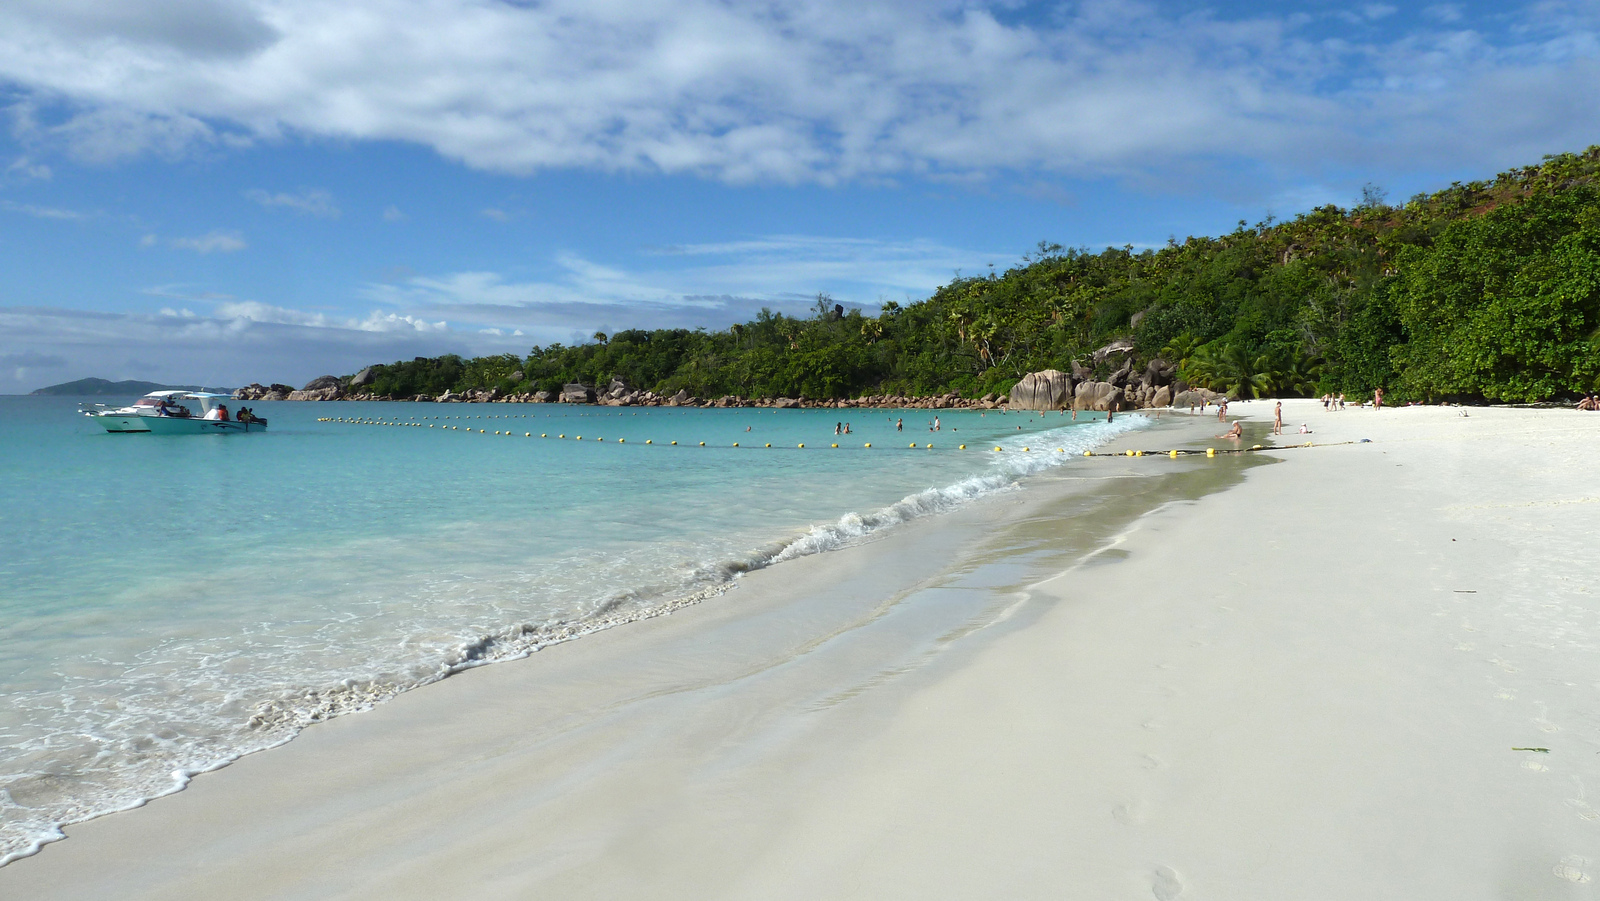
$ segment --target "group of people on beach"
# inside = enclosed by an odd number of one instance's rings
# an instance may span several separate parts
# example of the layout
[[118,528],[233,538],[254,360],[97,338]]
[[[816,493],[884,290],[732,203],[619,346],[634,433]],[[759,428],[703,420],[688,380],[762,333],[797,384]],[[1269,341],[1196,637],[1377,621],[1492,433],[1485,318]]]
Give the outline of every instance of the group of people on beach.
[[1600,410],[1600,395],[1590,394],[1583,397],[1576,406],[1580,410],[1593,411]]

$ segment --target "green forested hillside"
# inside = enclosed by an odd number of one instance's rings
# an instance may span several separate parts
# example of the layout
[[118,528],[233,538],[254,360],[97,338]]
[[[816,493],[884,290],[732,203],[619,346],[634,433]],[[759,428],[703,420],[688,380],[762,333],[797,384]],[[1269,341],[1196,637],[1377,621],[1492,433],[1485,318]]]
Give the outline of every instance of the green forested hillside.
[[624,331],[577,347],[534,347],[527,357],[435,358],[374,367],[373,393],[397,396],[496,386],[506,390],[558,389],[565,382],[604,384],[615,376],[660,393],[833,398],[873,393],[1002,392],[1029,370],[1093,366],[1089,353],[1116,339],[1132,340],[1139,362],[1160,356],[1179,363],[1182,378],[1242,395],[1341,392],[1363,398],[1380,385],[1393,399],[1537,401],[1570,397],[1600,386],[1600,146],[1391,206],[1374,190],[1356,208],[1321,207],[1284,222],[1244,223],[1226,235],[1173,242],[1156,251],[1066,249],[1044,243],[1010,271],[954,280],[921,302],[886,305],[879,317],[837,312],[824,295],[808,319],[766,313],[723,331]]

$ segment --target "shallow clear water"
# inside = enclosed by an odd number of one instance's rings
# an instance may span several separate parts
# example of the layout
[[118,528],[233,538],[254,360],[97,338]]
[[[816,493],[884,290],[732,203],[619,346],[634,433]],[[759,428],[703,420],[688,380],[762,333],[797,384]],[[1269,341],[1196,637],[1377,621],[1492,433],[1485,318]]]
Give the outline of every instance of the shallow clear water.
[[[464,667],[501,659],[710,596],[747,569],[839,546],[871,532],[997,490],[1141,423],[1138,416],[1074,423],[1059,415],[938,411],[943,430],[928,432],[934,411],[571,408],[557,405],[254,404],[272,423],[264,434],[191,436],[104,433],[64,398],[0,397],[0,697],[0,862],[29,851],[70,823],[172,791],[194,773],[289,739],[307,723],[366,706]],[[321,417],[383,420],[383,424],[316,421]],[[833,435],[848,413],[855,435]]]

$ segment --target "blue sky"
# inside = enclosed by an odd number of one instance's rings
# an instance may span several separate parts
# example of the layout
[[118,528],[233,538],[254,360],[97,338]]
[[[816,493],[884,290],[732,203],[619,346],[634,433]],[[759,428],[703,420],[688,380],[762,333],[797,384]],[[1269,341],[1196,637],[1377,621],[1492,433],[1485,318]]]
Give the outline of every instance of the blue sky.
[[418,0],[11,0],[0,13],[0,394],[87,376],[231,385],[307,379],[419,354],[499,352],[631,327],[722,327],[766,307],[800,313],[819,291],[863,307],[921,297],[954,275],[1010,266],[1042,239],[1073,246],[1152,245],[1330,202],[1349,206],[1370,181],[1397,199],[1600,142],[1600,2],[1394,4],[1135,2],[1042,3]]

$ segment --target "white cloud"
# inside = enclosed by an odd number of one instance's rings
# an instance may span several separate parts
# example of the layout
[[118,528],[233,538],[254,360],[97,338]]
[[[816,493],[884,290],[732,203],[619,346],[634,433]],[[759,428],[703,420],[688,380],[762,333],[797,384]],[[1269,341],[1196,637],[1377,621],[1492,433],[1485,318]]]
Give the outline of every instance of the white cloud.
[[334,203],[331,195],[328,191],[319,189],[304,189],[297,193],[271,192],[260,189],[254,189],[244,193],[248,199],[265,207],[283,207],[305,214],[321,218],[338,218],[342,212]]
[[343,329],[367,332],[448,332],[448,325],[446,321],[428,322],[416,317],[375,310],[364,319],[343,318],[319,312],[312,313],[254,301],[227,301],[216,304],[213,311],[216,318],[223,320],[288,325],[324,329]]
[[193,237],[174,238],[168,242],[173,248],[190,250],[203,255],[215,252],[226,253],[236,252],[246,248],[247,244],[237,232],[212,231],[204,235]]
[[479,212],[484,217],[499,222],[508,222],[511,217],[508,213],[497,208],[485,208]]
[[6,176],[14,178],[48,180],[52,178],[53,173],[51,168],[47,165],[35,162],[24,156],[16,159],[6,168]]
[[901,242],[780,235],[740,241],[660,247],[650,251],[636,268],[602,264],[572,252],[557,255],[547,278],[517,281],[495,271],[467,271],[436,275],[410,275],[394,281],[368,284],[362,293],[369,300],[420,315],[448,315],[453,321],[479,324],[484,335],[519,337],[524,327],[541,341],[564,340],[575,329],[587,335],[598,328],[721,327],[752,318],[763,307],[797,316],[809,313],[818,292],[826,292],[845,303],[871,309],[881,301],[922,297],[950,278],[954,270],[975,260],[991,260],[1002,267],[1015,261],[1011,256],[957,249],[930,242]]
[[374,311],[365,319],[353,325],[360,330],[371,332],[410,332],[427,333],[448,331],[448,325],[446,321],[429,322],[414,316]]
[[[1391,4],[1369,3],[1351,36],[1310,35],[1307,16],[1266,13],[1232,21],[1210,13],[1171,13],[1137,0],[1098,0],[1055,7],[1047,17],[1018,17],[1008,5],[814,0],[549,0],[539,3],[462,0],[277,0],[249,5],[208,0],[18,0],[0,8],[0,77],[23,95],[10,109],[24,144],[58,145],[90,161],[144,153],[164,155],[285,138],[412,142],[479,168],[518,174],[560,168],[697,174],[731,181],[832,182],[913,175],[965,177],[1008,168],[1094,175],[1156,172],[1178,161],[1247,161],[1284,173],[1375,160],[1411,166],[1519,161],[1587,143],[1600,116],[1600,95],[1570,89],[1600,75],[1600,15],[1591,4],[1528,4],[1513,11],[1518,29],[1453,23],[1434,31],[1374,31],[1371,21],[1395,22]],[[1434,6],[1433,21],[1459,12],[1459,6]]]
[[51,219],[61,221],[79,221],[89,218],[87,214],[71,210],[15,202],[7,200],[0,200],[0,208],[7,211],[20,213],[38,218]]
[[396,205],[390,205],[383,210],[382,216],[383,220],[389,222],[397,222],[406,220],[408,218]]

